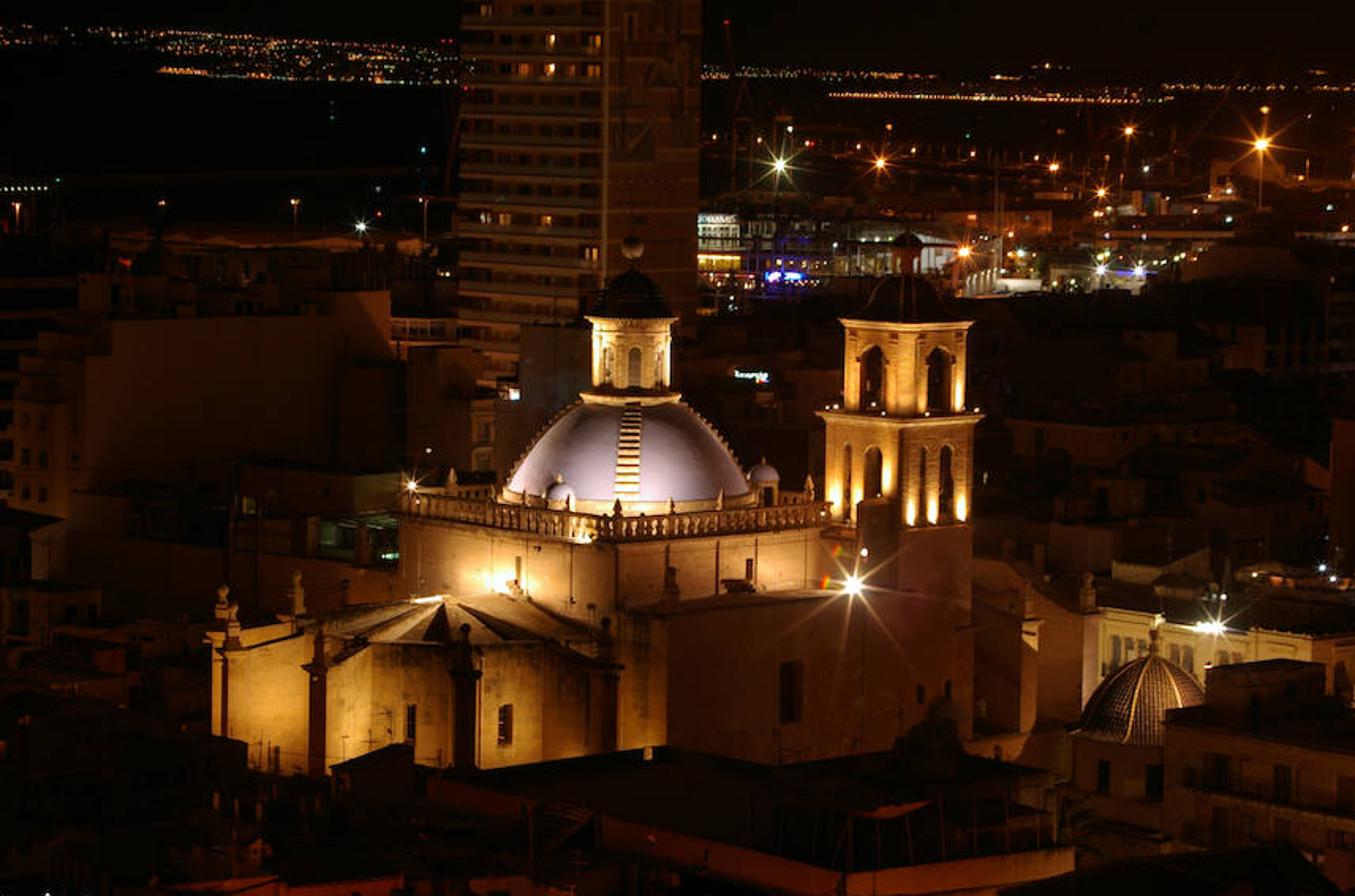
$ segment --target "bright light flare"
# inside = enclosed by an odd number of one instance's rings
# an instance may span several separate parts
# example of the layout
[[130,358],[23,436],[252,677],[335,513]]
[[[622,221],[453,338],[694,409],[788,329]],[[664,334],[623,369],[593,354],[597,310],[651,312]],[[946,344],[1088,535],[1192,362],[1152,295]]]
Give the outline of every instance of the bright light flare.
[[365,234],[368,229],[368,223],[364,220],[358,220],[354,226],[354,230],[359,234]]
[[877,157],[874,161],[874,167],[876,171],[884,172],[887,167],[887,160],[883,157]]
[[863,595],[865,585],[864,581],[859,575],[852,573],[847,576],[843,582],[842,589],[843,593],[853,598],[858,598]]
[[1095,272],[1097,276],[1105,276],[1108,271],[1108,266],[1105,264],[1097,264],[1095,267]]
[[1108,194],[1108,188],[1104,186],[1101,186],[1095,189],[1095,196],[1099,199],[1104,199]]
[[1217,636],[1226,633],[1226,626],[1221,620],[1213,619],[1208,619],[1195,622],[1192,627],[1195,632],[1203,634],[1208,634]]
[[1272,143],[1271,138],[1264,136],[1262,136],[1255,139],[1252,144],[1253,149],[1259,152],[1263,153],[1271,147]]
[[788,161],[784,158],[778,157],[773,160],[772,166],[774,173],[781,175],[786,173],[788,166]]
[[1125,125],[1122,130],[1123,136],[1127,138],[1132,138],[1135,134],[1137,129],[1135,125],[1129,124],[1131,125]]
[[418,480],[414,478],[409,478],[405,484],[405,489],[409,494],[417,493],[420,487]]
[[962,245],[957,248],[957,254],[959,258],[966,259],[972,256],[972,247],[968,245]]

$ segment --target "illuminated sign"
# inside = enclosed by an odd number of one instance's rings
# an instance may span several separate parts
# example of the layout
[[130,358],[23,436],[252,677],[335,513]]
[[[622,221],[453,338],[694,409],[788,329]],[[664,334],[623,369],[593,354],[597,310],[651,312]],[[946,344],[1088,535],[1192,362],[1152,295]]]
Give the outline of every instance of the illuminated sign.
[[745,370],[736,368],[733,373],[734,378],[744,380],[748,380],[760,385],[764,385],[769,383],[771,378],[769,372],[764,370]]
[[797,283],[803,281],[805,276],[802,272],[796,271],[771,270],[764,273],[764,280],[768,283],[786,282],[791,283]]

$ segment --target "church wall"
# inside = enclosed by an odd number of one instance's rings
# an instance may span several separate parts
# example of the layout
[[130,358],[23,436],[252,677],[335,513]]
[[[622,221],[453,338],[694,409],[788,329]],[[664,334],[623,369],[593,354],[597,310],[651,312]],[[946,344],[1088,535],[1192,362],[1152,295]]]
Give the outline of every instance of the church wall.
[[[757,589],[773,591],[815,587],[826,570],[819,528],[703,538],[611,544],[579,544],[498,530],[407,521],[402,525],[402,571],[415,594],[444,593],[459,596],[508,591],[514,576],[532,599],[563,615],[592,622],[615,613],[613,582],[627,602],[650,604],[664,597],[665,564],[675,567],[680,595],[704,597],[716,592],[717,579],[744,579],[747,559],[753,559]],[[716,571],[717,543],[720,567]]]
[[953,680],[953,698],[960,724],[961,736],[967,739],[972,732],[974,645],[972,625],[972,533],[968,525],[951,525],[900,530],[899,549],[890,578],[901,589],[915,598],[927,601],[936,608],[938,617],[945,616],[955,633],[946,650],[932,653],[922,667],[945,671]]
[[[870,590],[863,601],[841,596],[807,600],[787,599],[674,613],[669,622],[669,742],[674,746],[769,763],[816,759],[887,748],[925,717],[932,703],[943,699],[949,683],[957,712],[965,708],[971,689],[965,680],[961,633],[957,633],[952,609],[935,600],[897,592]],[[782,721],[782,664],[798,663],[803,696],[795,720]],[[865,713],[863,721],[862,661],[865,668]]]
[[389,744],[408,741],[408,707],[415,706],[414,760],[418,763],[436,767],[448,766],[452,758],[452,716],[454,701],[450,671],[450,656],[444,648],[428,645],[381,644],[369,647],[372,685],[371,706],[366,722],[369,730],[370,749],[378,749]]
[[502,530],[463,525],[404,520],[401,529],[402,573],[412,593],[419,595],[442,594],[469,596],[493,592],[508,593],[510,582],[520,574],[519,585],[534,599],[557,613],[581,619],[589,618],[588,604],[594,604],[597,616],[608,614],[614,605],[611,587],[614,577],[614,565],[609,544],[580,544]]
[[617,660],[623,666],[619,686],[619,724],[618,747],[623,750],[667,743],[668,641],[666,621],[660,617],[640,614],[621,614],[617,648]]
[[[228,676],[228,725],[225,736],[245,741],[250,767],[267,770],[272,749],[280,747],[280,771],[285,774],[306,772],[308,743],[308,674],[301,666],[311,659],[312,643],[307,637],[293,636],[243,650],[227,650]],[[214,680],[214,693],[219,696],[221,682]]]
[[380,744],[371,742],[374,734],[372,725],[373,705],[373,650],[368,648],[359,651],[342,662],[329,668],[326,677],[326,712],[325,771],[336,764],[366,753]]
[[[581,756],[599,752],[603,741],[603,709],[604,677],[602,671],[563,651],[541,644],[509,643],[484,647],[481,687],[479,766],[484,769]],[[619,712],[623,720],[619,742],[622,748],[663,742],[649,739],[649,728],[634,728],[631,741],[626,740],[626,719],[631,710],[626,682],[629,675],[640,677],[623,649],[618,657],[622,665]],[[506,705],[512,705],[512,741],[500,740],[500,709]]]
[[640,604],[652,603],[664,597],[665,565],[674,566],[679,595],[684,598],[705,597],[723,590],[719,582],[725,579],[744,579],[749,559],[753,560],[754,582],[759,591],[791,590],[815,586],[822,573],[820,530],[816,528],[705,538],[692,538],[618,545],[620,594],[625,601]]

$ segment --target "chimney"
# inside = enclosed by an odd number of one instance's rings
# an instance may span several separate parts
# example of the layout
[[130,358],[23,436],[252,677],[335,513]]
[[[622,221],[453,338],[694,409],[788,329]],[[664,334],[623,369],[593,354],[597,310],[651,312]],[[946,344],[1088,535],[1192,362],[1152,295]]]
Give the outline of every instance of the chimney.
[[1092,572],[1084,572],[1078,592],[1078,598],[1079,610],[1084,613],[1094,613],[1098,611],[1097,593]]

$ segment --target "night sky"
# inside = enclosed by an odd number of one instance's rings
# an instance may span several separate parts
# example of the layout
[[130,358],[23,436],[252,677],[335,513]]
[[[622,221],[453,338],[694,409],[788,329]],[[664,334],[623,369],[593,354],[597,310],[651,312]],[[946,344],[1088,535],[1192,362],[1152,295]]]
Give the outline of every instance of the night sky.
[[[772,0],[705,0],[707,59],[724,60],[720,23],[727,16],[733,20],[737,60],[747,61],[938,69],[944,71],[985,71],[1049,58],[1099,72],[1164,78],[1201,71],[1231,74],[1239,65],[1250,78],[1286,74],[1319,65],[1339,72],[1355,69],[1350,37],[1355,30],[1355,3],[1145,3],[995,2],[980,0],[965,3]],[[152,0],[125,5],[102,3],[43,3],[36,0],[10,0],[0,14],[4,20],[55,23],[175,24],[327,36],[437,38],[455,33],[457,0],[396,5],[346,4],[305,0],[191,3]]]

